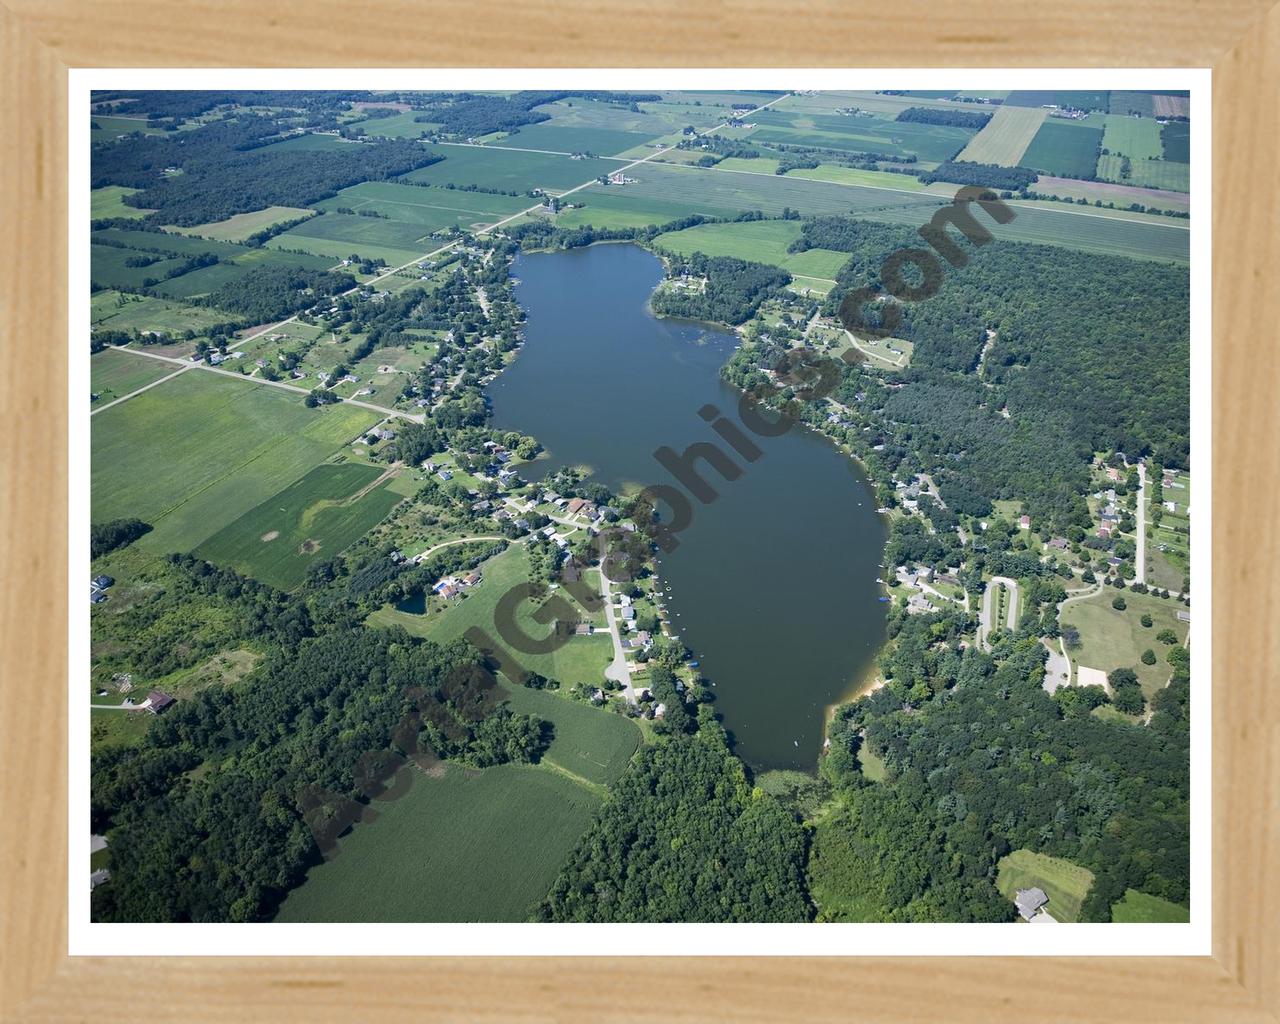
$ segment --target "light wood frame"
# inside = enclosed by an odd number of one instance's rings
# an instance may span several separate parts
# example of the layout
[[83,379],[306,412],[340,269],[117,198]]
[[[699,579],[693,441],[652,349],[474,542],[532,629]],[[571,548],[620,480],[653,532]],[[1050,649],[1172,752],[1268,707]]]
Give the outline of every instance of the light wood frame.
[[[945,2],[692,4],[668,0],[622,5],[556,0],[534,5],[477,0],[455,3],[222,0],[210,6],[173,0],[0,0],[3,172],[0,224],[10,252],[0,282],[0,504],[0,671],[4,700],[0,720],[0,1015],[4,1021],[266,1020],[735,1021],[919,1020],[1274,1021],[1280,1018],[1280,855],[1276,536],[1270,529],[1280,470],[1279,373],[1271,359],[1280,318],[1280,217],[1277,213],[1280,10],[1264,0],[1116,4],[1097,0],[1031,5]],[[1214,565],[1213,956],[1192,958],[824,959],[422,959],[190,958],[162,961],[68,957],[66,903],[66,329],[66,100],[68,67],[352,66],[487,66],[521,67],[1185,66],[1214,68]]]

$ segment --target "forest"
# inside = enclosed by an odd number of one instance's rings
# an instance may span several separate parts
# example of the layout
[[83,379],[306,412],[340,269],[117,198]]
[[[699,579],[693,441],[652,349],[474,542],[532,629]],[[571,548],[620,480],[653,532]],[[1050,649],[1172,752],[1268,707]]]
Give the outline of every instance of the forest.
[[[994,890],[996,862],[1012,849],[1029,848],[1088,867],[1096,876],[1081,916],[1089,921],[1110,921],[1110,908],[1130,887],[1180,903],[1188,900],[1189,689],[1185,676],[1158,694],[1148,728],[1119,726],[1094,717],[1070,687],[1052,699],[1040,688],[1044,650],[1032,632],[1003,639],[991,656],[976,650],[935,652],[934,644],[954,629],[945,616],[900,617],[897,652],[885,667],[894,674],[889,687],[839,710],[830,730],[832,747],[821,771],[839,795],[839,810],[817,824],[809,865],[810,881],[820,920],[997,921],[1013,919],[1013,905]],[[860,772],[858,757],[865,744],[886,762],[885,781],[870,784]]]
[[[474,766],[537,759],[551,737],[551,725],[504,708],[493,676],[483,669],[477,651],[460,641],[443,647],[402,633],[360,627],[350,605],[330,604],[324,619],[313,619],[303,602],[188,557],[171,560],[173,591],[153,594],[150,612],[190,628],[192,617],[217,609],[244,620],[244,640],[267,647],[266,657],[241,687],[208,687],[154,721],[141,748],[107,748],[94,758],[93,827],[98,832],[110,828],[112,884],[94,890],[94,918],[103,921],[247,921],[268,919],[285,892],[300,882],[307,867],[318,862],[322,849],[358,818],[369,798],[383,793],[391,776],[411,759],[448,756]],[[287,630],[265,628],[255,609],[271,609]],[[165,657],[179,646],[169,642]]]
[[240,314],[251,323],[263,323],[281,319],[314,305],[321,299],[353,288],[357,282],[350,274],[331,271],[317,271],[287,266],[268,266],[235,281],[224,284],[199,301],[217,309]]
[[988,112],[959,110],[929,107],[910,107],[900,112],[895,120],[902,122],[909,122],[950,126],[976,130],[983,128],[990,120],[993,115]]
[[752,317],[763,302],[779,293],[791,280],[790,274],[779,268],[728,257],[708,257],[701,253],[694,253],[688,257],[670,256],[670,273],[673,278],[685,273],[691,276],[707,278],[705,291],[666,289],[656,292],[650,302],[654,312],[661,315],[738,325]]
[[[272,148],[267,144],[280,138],[280,127],[270,118],[244,114],[188,131],[137,138],[126,145],[103,143],[91,148],[92,186],[119,185],[141,190],[125,197],[126,205],[155,212],[148,216],[153,223],[189,226],[207,223],[271,206],[306,207],[359,182],[384,180],[444,159],[412,140],[388,140],[310,151]],[[166,168],[178,169],[181,173],[164,173]]]
[[1037,180],[1039,172],[1021,167],[1009,167],[965,161],[951,160],[940,164],[933,171],[923,171],[918,174],[919,180],[926,184],[941,181],[962,185],[978,185],[1012,192],[1025,190]]

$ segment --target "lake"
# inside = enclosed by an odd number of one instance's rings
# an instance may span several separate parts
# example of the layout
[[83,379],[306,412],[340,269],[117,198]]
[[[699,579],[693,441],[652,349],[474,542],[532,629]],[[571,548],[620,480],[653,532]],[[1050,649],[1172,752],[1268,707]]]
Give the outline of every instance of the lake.
[[743,470],[730,482],[700,461],[699,473],[719,494],[707,505],[693,500],[693,522],[678,535],[679,547],[658,560],[672,625],[714,687],[716,707],[741,756],[754,767],[814,769],[821,750],[825,708],[847,695],[864,676],[884,638],[885,614],[876,582],[887,534],[862,471],[825,438],[799,426],[778,438],[751,437],[765,454],[752,464],[738,457],[698,413],[709,402],[737,423],[738,391],[720,380],[719,371],[738,343],[734,334],[687,322],[655,318],[646,303],[664,273],[657,257],[633,244],[609,244],[562,252],[521,255],[515,263],[516,297],[528,315],[521,355],[488,389],[496,428],[534,434],[550,457],[525,469],[588,465],[596,480],[616,490],[659,483],[680,486],[652,454],[662,444],[681,452],[698,441],[716,442]]

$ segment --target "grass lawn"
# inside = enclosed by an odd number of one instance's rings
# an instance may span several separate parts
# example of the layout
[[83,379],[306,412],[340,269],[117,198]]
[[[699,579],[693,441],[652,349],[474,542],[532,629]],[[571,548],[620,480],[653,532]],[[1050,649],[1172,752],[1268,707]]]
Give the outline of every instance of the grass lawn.
[[141,744],[151,720],[155,717],[146,712],[131,712],[102,709],[90,709],[91,749],[95,752],[110,746],[135,746]]
[[[527,550],[520,544],[515,544],[482,564],[483,581],[466,592],[466,597],[445,602],[431,597],[425,614],[408,613],[389,606],[374,612],[369,619],[370,624],[378,626],[400,625],[412,634],[443,642],[460,637],[471,627],[476,626],[497,642],[501,642],[494,624],[496,606],[501,597],[514,586],[528,580],[529,566]],[[602,633],[587,637],[574,637],[550,653],[540,654],[510,651],[522,668],[559,681],[567,688],[579,683],[597,684],[603,680],[603,672],[613,657],[611,639]],[[538,605],[528,601],[521,604],[516,616],[518,624],[530,637],[544,637],[550,632],[550,627],[534,622],[532,615]]]
[[136,516],[155,528],[137,543],[154,553],[188,551],[279,490],[302,476],[379,419],[378,414],[347,405],[307,410],[301,397],[271,387],[193,370],[91,418],[93,521]]
[[334,858],[311,869],[305,883],[288,896],[275,920],[298,922],[413,922],[526,921],[595,813],[600,799],[590,790],[548,767],[503,765],[476,772],[448,766],[441,777],[430,777],[411,767],[413,782],[407,794],[393,802],[374,801],[378,820],[357,824],[342,841]]
[[708,256],[729,256],[756,262],[772,264],[800,276],[831,280],[849,258],[849,254],[822,249],[813,249],[798,253],[787,252],[787,246],[801,235],[801,222],[786,220],[765,220],[701,225],[680,231],[660,235],[655,241],[656,246],[684,255],[701,252]]
[[145,216],[150,211],[124,205],[123,198],[140,190],[119,186],[105,186],[91,191],[91,220],[114,218],[137,218]]
[[863,776],[872,781],[880,781],[885,777],[886,766],[882,757],[871,749],[864,739],[860,744],[857,753],[857,760]]
[[[1177,612],[1187,608],[1179,602],[1104,586],[1100,594],[1064,605],[1060,618],[1061,626],[1074,625],[1081,634],[1081,647],[1066,649],[1074,667],[1082,665],[1108,672],[1123,667],[1134,668],[1148,700],[1166,684],[1171,674],[1171,669],[1165,657],[1170,647],[1156,640],[1156,634],[1166,628],[1173,630],[1183,644],[1186,640],[1189,623],[1177,621]],[[1141,655],[1148,647],[1157,654],[1157,664],[1150,666],[1141,663]],[[1124,611],[1113,609],[1112,602],[1116,596],[1123,596],[1127,606]],[[1150,628],[1141,625],[1141,615],[1150,614],[1153,624]]]
[[91,390],[100,397],[94,406],[99,407],[179,369],[172,364],[117,349],[107,349],[90,356]]
[[188,227],[169,227],[165,230],[224,241],[240,242],[260,231],[280,223],[308,216],[315,211],[309,209],[278,206],[272,206],[261,210],[234,215],[224,220]]
[[1081,906],[1094,880],[1092,872],[1063,859],[1037,853],[1027,849],[1020,849],[1009,854],[999,860],[996,887],[1001,894],[1012,900],[1018,888],[1040,887],[1049,898],[1046,909],[1055,920],[1066,923],[1078,921]]
[[553,723],[555,730],[554,741],[543,756],[543,763],[557,767],[598,785],[611,785],[620,777],[641,742],[641,731],[630,719],[607,708],[583,704],[552,692],[535,690],[520,686],[508,686],[508,701],[513,711],[537,716]]
[[317,466],[303,477],[256,506],[201,544],[196,553],[212,563],[224,565],[286,591],[299,585],[313,562],[334,557],[376,525],[400,502],[402,496],[387,488],[387,481],[374,485],[383,474],[379,468],[350,462]]
[[1190,920],[1189,908],[1129,888],[1122,899],[1112,906],[1112,921],[1116,923],[1184,923]]

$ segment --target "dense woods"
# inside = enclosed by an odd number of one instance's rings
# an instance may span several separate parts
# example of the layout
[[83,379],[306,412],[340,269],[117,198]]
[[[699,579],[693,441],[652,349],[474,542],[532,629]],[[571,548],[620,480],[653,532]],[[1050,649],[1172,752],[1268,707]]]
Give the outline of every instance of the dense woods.
[[156,212],[150,218],[158,224],[196,225],[271,206],[306,207],[360,181],[388,179],[443,159],[411,140],[388,140],[321,150],[274,149],[268,144],[280,138],[280,128],[272,119],[245,114],[179,133],[139,137],[127,145],[99,144],[91,152],[92,187],[115,184],[141,190],[124,198],[127,205]]
[[354,288],[356,281],[349,273],[310,270],[288,266],[262,267],[249,275],[215,289],[202,301],[213,308],[243,315],[250,323],[263,323],[280,319],[312,306],[322,298]]
[[910,107],[900,112],[896,117],[896,121],[950,126],[968,129],[979,130],[985,126],[993,115],[987,112],[930,107]]
[[729,257],[707,257],[699,252],[687,257],[670,257],[672,276],[686,273],[692,277],[706,277],[706,290],[682,289],[665,289],[655,293],[650,303],[654,312],[663,315],[740,325],[752,316],[764,301],[781,291],[791,280],[790,274],[778,268]]
[[1025,189],[1037,180],[1040,172],[1021,167],[1008,167],[953,159],[942,163],[932,171],[923,171],[917,176],[925,184],[941,181],[963,185],[979,185],[1001,190],[1018,191]]
[[638,760],[618,784],[587,834],[582,838],[537,914],[540,921],[635,922],[776,922],[809,920],[803,873],[806,840],[800,824],[776,800],[750,787],[741,763],[730,752],[722,729],[704,712],[697,734],[677,733],[640,753]]

